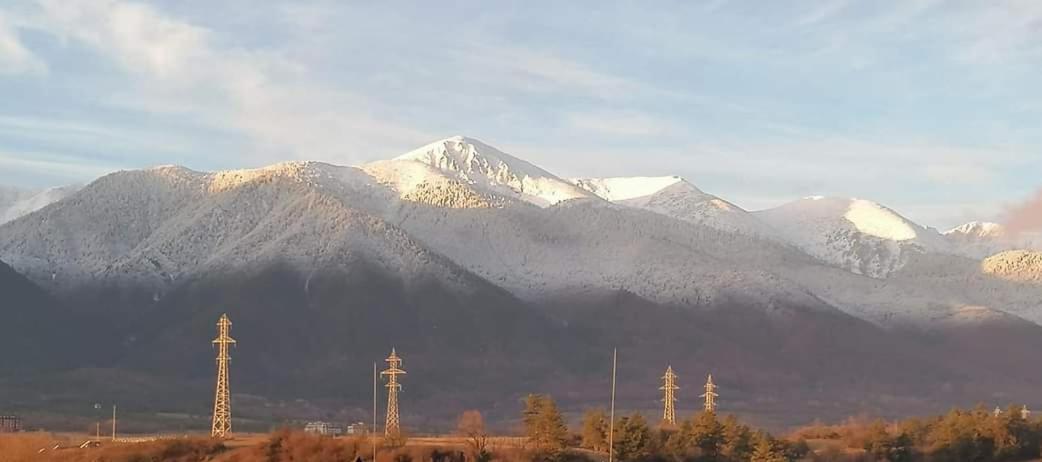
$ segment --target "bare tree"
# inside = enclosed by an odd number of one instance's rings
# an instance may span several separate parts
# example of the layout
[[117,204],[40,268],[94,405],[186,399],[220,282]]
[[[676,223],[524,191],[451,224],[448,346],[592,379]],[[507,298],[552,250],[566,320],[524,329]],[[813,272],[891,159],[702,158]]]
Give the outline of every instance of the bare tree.
[[487,461],[491,459],[491,455],[488,450],[489,437],[484,422],[483,417],[479,411],[475,410],[468,410],[461,415],[458,422],[457,430],[459,434],[465,438],[472,460],[479,461]]

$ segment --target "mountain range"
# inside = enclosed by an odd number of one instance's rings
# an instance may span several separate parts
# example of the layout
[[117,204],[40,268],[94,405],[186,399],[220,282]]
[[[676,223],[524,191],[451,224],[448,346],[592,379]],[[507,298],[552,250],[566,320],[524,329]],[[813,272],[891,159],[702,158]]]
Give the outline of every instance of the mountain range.
[[[112,173],[84,186],[54,190],[44,195],[0,194],[0,261],[0,287],[18,286],[18,297],[0,296],[0,314],[20,321],[5,334],[26,345],[44,337],[53,346],[29,367],[10,350],[0,357],[0,388],[17,409],[66,409],[95,395],[118,396],[144,413],[205,412],[213,363],[209,343],[217,316],[228,311],[239,346],[232,369],[244,414],[259,421],[320,416],[364,418],[372,364],[395,346],[407,362],[406,420],[437,427],[438,417],[477,407],[497,419],[513,417],[521,393],[551,391],[569,411],[604,402],[609,350],[620,348],[623,407],[654,410],[658,376],[671,363],[691,390],[710,371],[722,386],[724,408],[778,425],[863,412],[890,415],[935,411],[954,404],[1021,402],[1042,407],[1042,372],[1028,366],[1042,343],[1042,260],[1031,241],[1013,239],[997,224],[971,223],[944,233],[915,223],[889,208],[865,199],[809,197],[769,210],[750,212],[679,177],[563,178],[472,138],[451,137],[394,158],[353,167],[314,162],[290,162],[252,170],[197,172],[176,165]],[[143,385],[129,390],[111,375]],[[681,407],[698,408],[693,391]],[[64,321],[53,331],[48,320]]]

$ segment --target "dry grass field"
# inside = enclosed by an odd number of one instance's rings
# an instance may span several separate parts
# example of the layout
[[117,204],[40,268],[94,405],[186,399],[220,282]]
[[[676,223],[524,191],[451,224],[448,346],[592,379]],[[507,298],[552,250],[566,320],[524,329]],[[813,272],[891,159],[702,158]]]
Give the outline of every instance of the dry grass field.
[[[111,461],[115,462],[160,461],[184,462],[201,461],[249,462],[264,460],[352,461],[359,456],[368,461],[372,460],[373,445],[366,439],[357,437],[330,438],[307,435],[299,432],[282,431],[271,434],[240,434],[231,440],[215,441],[204,437],[180,436],[131,438],[115,442],[103,440],[95,447],[79,447],[89,439],[79,435],[40,432],[0,435],[0,462],[49,462],[53,461],[86,462]],[[466,450],[465,441],[458,437],[420,437],[409,439],[404,447],[398,448],[377,447],[377,462],[430,461],[454,462],[462,460],[461,453]],[[525,439],[514,437],[498,437],[490,439],[490,446],[505,460],[517,460]]]

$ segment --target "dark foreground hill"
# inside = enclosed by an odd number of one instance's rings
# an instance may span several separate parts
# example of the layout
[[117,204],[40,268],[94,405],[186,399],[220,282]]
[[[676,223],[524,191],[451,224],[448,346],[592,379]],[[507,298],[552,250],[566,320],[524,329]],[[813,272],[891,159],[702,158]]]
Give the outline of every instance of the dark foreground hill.
[[[981,397],[1007,400],[1029,396],[1028,384],[1041,380],[1031,367],[1019,371],[1013,353],[1000,360],[969,346],[988,341],[993,354],[1006,347],[1039,349],[1038,330],[1000,327],[988,338],[889,331],[823,307],[777,306],[770,311],[736,302],[696,310],[658,305],[623,292],[587,296],[534,306],[477,279],[465,294],[432,280],[405,282],[395,275],[361,263],[348,269],[301,272],[286,265],[263,266],[231,278],[202,278],[182,283],[156,303],[135,302],[135,288],[105,289],[113,304],[100,303],[98,293],[66,297],[65,304],[87,299],[99,304],[77,308],[99,325],[120,325],[116,332],[52,322],[65,316],[60,305],[10,269],[4,272],[5,295],[19,293],[18,303],[3,303],[5,337],[17,348],[4,350],[4,397],[21,411],[88,412],[81,404],[118,399],[127,413],[206,415],[212,394],[214,323],[221,312],[229,312],[238,346],[233,352],[232,379],[237,416],[264,422],[311,418],[367,420],[371,399],[373,361],[380,362],[394,346],[405,359],[403,407],[407,421],[421,428],[443,429],[463,409],[478,408],[501,425],[515,417],[520,397],[529,392],[551,392],[568,411],[606,403],[611,347],[620,348],[620,403],[623,408],[655,411],[659,377],[668,363],[682,375],[681,409],[696,409],[699,384],[710,371],[721,386],[723,408],[777,425],[863,412],[888,415],[928,410]],[[144,307],[128,321],[125,309],[109,311],[119,301]],[[994,390],[1007,391],[1005,396],[988,395]]]

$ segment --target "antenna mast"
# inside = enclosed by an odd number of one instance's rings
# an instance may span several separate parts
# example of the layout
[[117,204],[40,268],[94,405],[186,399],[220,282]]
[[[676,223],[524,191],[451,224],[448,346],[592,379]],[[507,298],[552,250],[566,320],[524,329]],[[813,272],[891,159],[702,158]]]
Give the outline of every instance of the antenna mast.
[[229,347],[237,342],[229,336],[232,323],[226,314],[222,314],[217,324],[218,328],[218,336],[212,343],[218,346],[217,365],[217,381],[212,422],[211,438],[227,438],[231,432],[231,406],[228,374],[230,358]]
[[400,435],[400,425],[398,399],[398,393],[401,389],[401,385],[398,382],[398,376],[407,374],[405,370],[401,369],[402,365],[402,360],[396,353],[395,349],[393,348],[390,356],[385,360],[388,364],[388,369],[381,372],[381,376],[389,377],[386,387],[388,388],[388,397],[387,412],[385,424],[385,437],[391,437]]
[[664,391],[664,398],[663,423],[670,425],[676,425],[675,404],[676,400],[675,391],[680,389],[676,384],[677,376],[669,365],[665,374],[662,378],[665,384],[659,389]]

